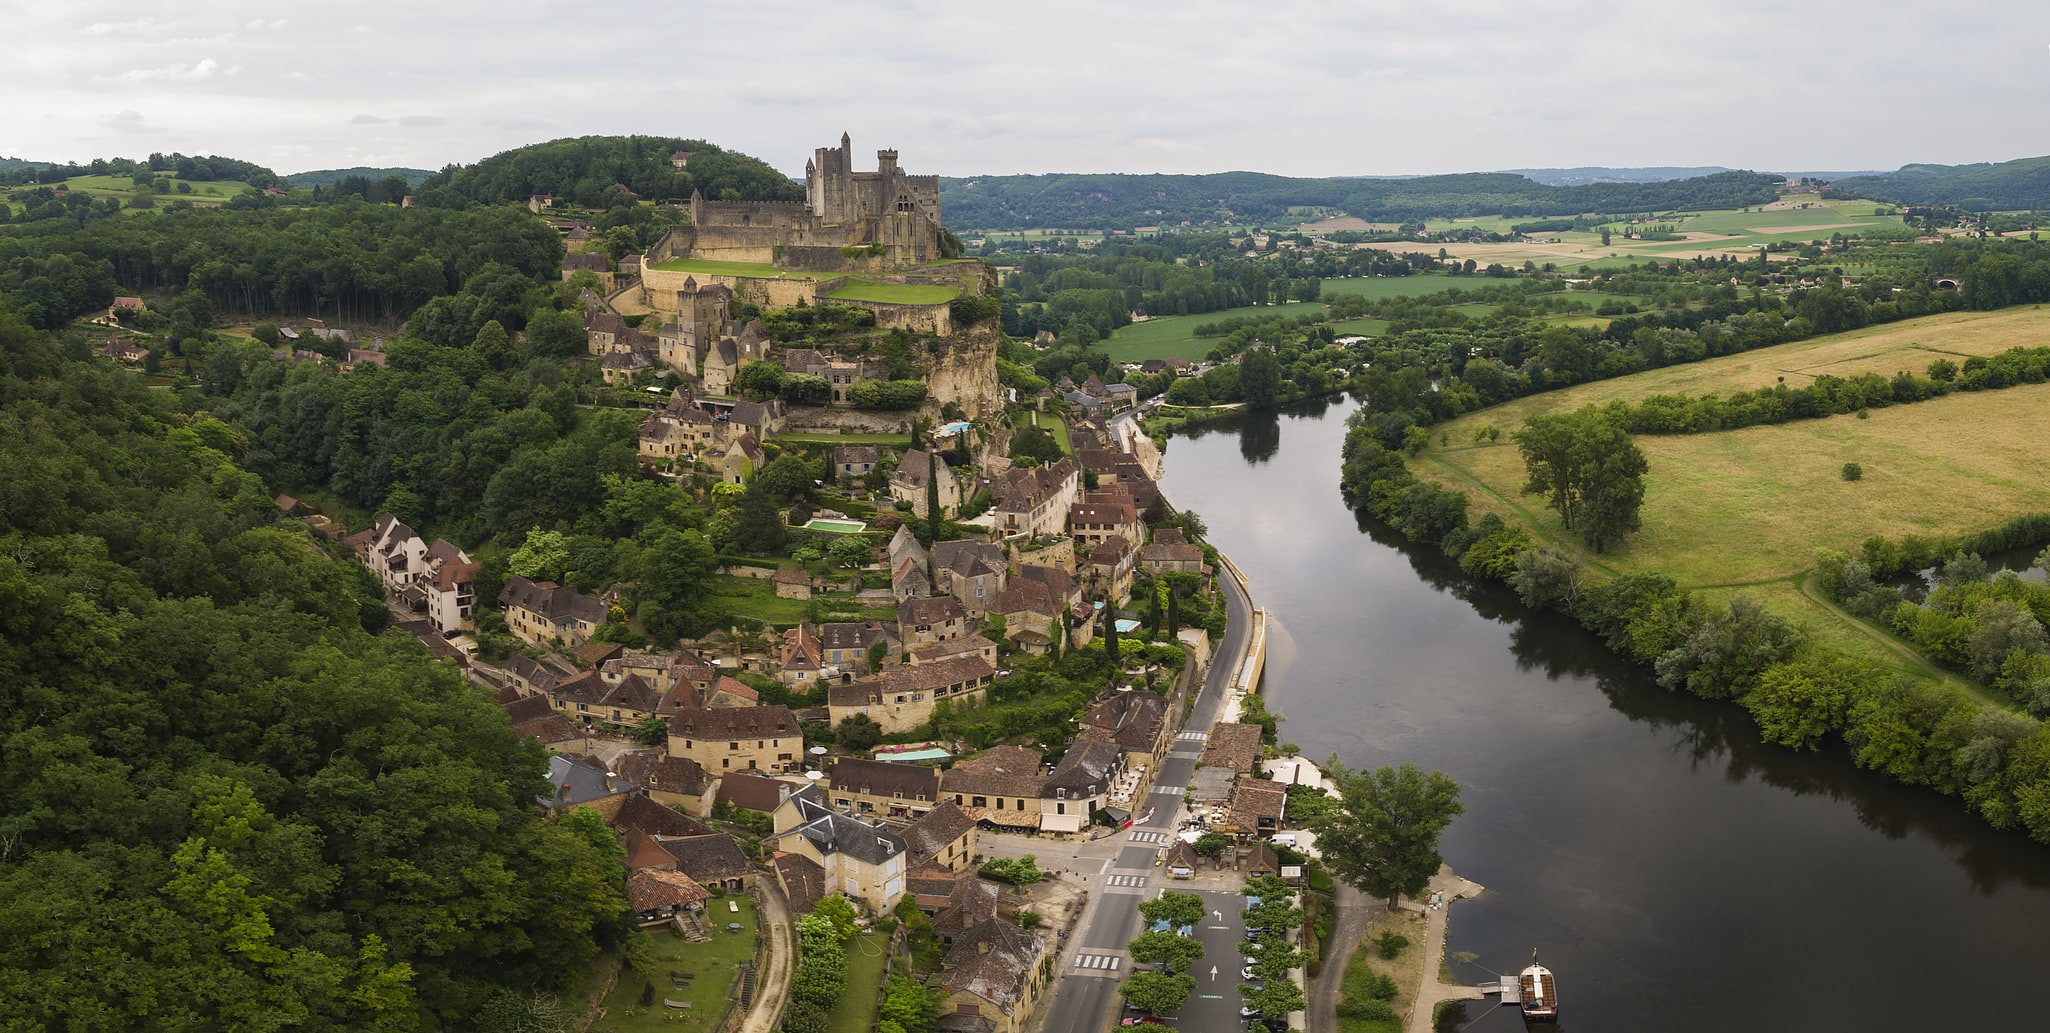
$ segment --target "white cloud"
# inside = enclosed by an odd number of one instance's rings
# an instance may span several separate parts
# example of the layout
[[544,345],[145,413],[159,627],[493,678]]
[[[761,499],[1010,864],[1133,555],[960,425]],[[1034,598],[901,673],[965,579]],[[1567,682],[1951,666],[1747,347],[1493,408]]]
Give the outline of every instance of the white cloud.
[[86,33],[96,35],[104,35],[135,32],[145,32],[163,28],[169,28],[170,24],[159,22],[155,17],[146,16],[124,21],[110,22],[95,22],[85,28]]
[[244,27],[251,30],[265,30],[278,31],[284,29],[289,23],[288,19],[281,18],[268,21],[260,18],[248,21]]
[[[190,81],[210,79],[220,68],[218,61],[208,56],[190,65],[172,65],[153,68],[133,68],[116,76],[97,78],[103,81],[120,80],[139,82],[154,80]],[[238,65],[230,74],[240,69]]]

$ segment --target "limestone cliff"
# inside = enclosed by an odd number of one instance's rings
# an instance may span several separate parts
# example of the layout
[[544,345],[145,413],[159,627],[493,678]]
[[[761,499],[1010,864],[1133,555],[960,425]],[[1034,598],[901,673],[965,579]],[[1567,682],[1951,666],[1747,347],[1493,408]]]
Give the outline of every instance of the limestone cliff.
[[987,320],[966,328],[958,328],[955,334],[936,340],[930,359],[930,369],[926,377],[929,393],[935,407],[954,401],[972,419],[994,414],[1003,407],[1003,393],[997,379],[996,358],[1002,332],[997,320]]

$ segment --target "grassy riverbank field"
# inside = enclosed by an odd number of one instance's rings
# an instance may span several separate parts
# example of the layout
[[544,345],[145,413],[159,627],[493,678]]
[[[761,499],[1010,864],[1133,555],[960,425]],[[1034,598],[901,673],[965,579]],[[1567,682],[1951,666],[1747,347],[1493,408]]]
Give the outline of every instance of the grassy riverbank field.
[[[1688,435],[1639,435],[1634,439],[1649,461],[1642,530],[1601,556],[1583,555],[1583,561],[1610,575],[1656,569],[1695,589],[1749,592],[1824,638],[1889,664],[1931,674],[1934,670],[1807,593],[1803,583],[1819,548],[1855,550],[1866,537],[1968,532],[2050,507],[2050,481],[2043,478],[2039,447],[2050,385],[2025,385],[1997,391],[1963,392],[1915,404],[1744,429]],[[1413,467],[1418,475],[1469,494],[1475,516],[1492,510],[1529,527],[1556,547],[1582,554],[1578,541],[1539,497],[1519,494],[1527,471],[1510,436],[1531,415],[1659,394],[1726,394],[1784,382],[1798,387],[1820,374],[1919,372],[1935,357],[1962,358],[2050,342],[2050,314],[2032,308],[1933,317],[1653,371],[1531,397],[1443,424]],[[1492,425],[1503,432],[1498,440],[1474,442],[1475,431]],[[1840,471],[1849,461],[1861,464],[1863,479],[1847,482]]]

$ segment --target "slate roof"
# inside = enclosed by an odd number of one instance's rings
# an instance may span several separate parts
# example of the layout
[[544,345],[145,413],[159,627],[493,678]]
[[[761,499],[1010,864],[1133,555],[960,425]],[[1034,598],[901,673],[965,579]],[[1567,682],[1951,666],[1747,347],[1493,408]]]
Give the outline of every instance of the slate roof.
[[891,858],[901,856],[905,851],[905,842],[900,835],[868,824],[853,817],[828,810],[784,835],[798,835],[809,841],[823,854],[844,854],[869,865],[881,865]]
[[686,837],[714,834],[714,829],[670,807],[660,804],[645,796],[636,795],[627,799],[610,821],[615,830],[633,829],[649,835]]
[[596,625],[605,623],[607,615],[606,608],[600,601],[575,590],[544,581],[536,582],[515,574],[506,583],[498,597],[498,603],[509,607],[515,606],[535,612],[552,621],[560,623],[572,619],[580,619]]
[[905,828],[903,834],[907,848],[907,863],[913,867],[925,864],[975,827],[975,821],[951,802],[941,802]]
[[1106,791],[1114,774],[1123,764],[1123,750],[1116,743],[1076,739],[1047,778],[1043,795],[1051,795],[1057,790],[1064,789],[1074,795],[1092,795]]
[[893,632],[881,621],[860,622],[834,622],[820,625],[818,639],[821,648],[828,651],[850,649],[864,651],[876,642],[893,638]]
[[1038,797],[1045,784],[1045,777],[1040,771],[1040,754],[1026,747],[1005,745],[994,747],[975,757],[960,762],[942,774],[942,789],[949,793],[976,794],[1015,797]]
[[679,870],[702,883],[742,876],[753,872],[753,867],[735,841],[723,833],[675,839],[661,838],[657,842],[677,859]]
[[1261,757],[1261,727],[1254,724],[1218,722],[1212,729],[1201,755],[1201,763],[1207,767],[1223,767],[1242,773],[1252,773]]
[[939,775],[936,769],[919,764],[897,764],[858,758],[843,758],[836,761],[830,776],[830,786],[834,791],[885,797],[900,796],[905,800],[930,802],[938,799]]
[[960,934],[943,961],[940,982],[950,992],[965,990],[1008,1010],[1017,1007],[1024,998],[1026,984],[1039,959],[1042,942],[1040,936],[992,916]]
[[786,705],[767,705],[750,707],[698,708],[680,710],[670,718],[671,734],[689,739],[718,740],[759,739],[800,735],[800,727],[795,716]]
[[549,782],[553,791],[540,799],[542,805],[552,807],[568,807],[634,791],[637,787],[626,781],[617,779],[608,787],[606,770],[597,759],[556,755],[549,758]]

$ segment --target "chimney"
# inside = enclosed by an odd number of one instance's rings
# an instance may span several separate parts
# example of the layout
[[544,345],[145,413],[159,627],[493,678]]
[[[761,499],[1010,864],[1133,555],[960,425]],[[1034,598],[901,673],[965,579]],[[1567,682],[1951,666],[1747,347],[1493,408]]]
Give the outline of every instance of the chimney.
[[617,773],[613,771],[607,771],[605,774],[605,784],[608,792],[613,792],[617,791]]
[[979,940],[977,944],[978,954],[985,954],[989,953],[991,948],[989,942],[985,940]]
[[556,799],[560,801],[566,800],[569,796],[572,790],[572,784],[567,782],[559,784]]

